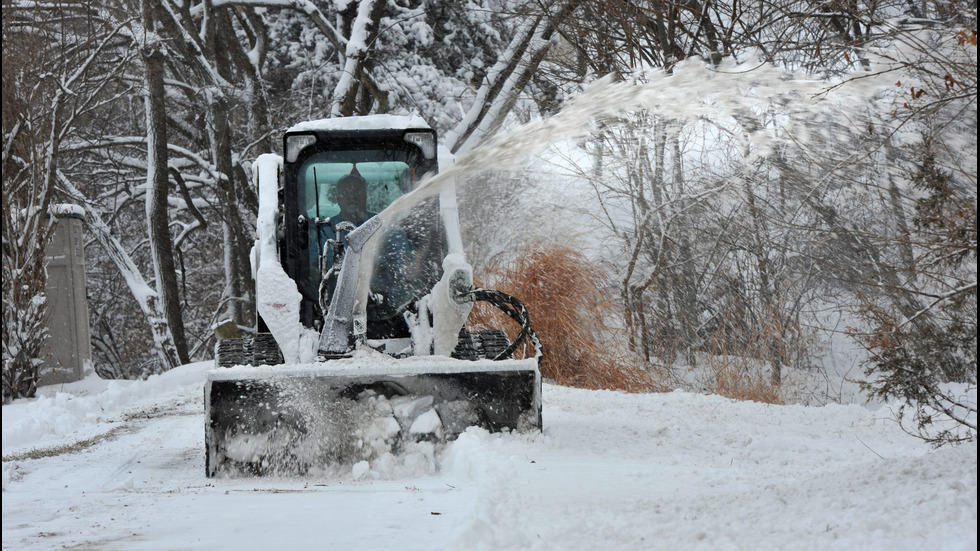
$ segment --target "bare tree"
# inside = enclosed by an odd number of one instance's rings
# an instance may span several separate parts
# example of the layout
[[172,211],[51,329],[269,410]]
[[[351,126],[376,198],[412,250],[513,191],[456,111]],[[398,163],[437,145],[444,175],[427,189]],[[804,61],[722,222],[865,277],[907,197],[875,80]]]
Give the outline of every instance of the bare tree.
[[154,328],[154,338],[162,343],[157,347],[162,351],[175,353],[164,355],[165,366],[171,368],[188,362],[187,342],[184,336],[183,315],[177,287],[172,238],[170,232],[169,200],[170,182],[168,163],[168,139],[164,77],[164,66],[165,54],[157,32],[158,26],[150,3],[144,0],[142,4],[142,26],[145,33],[142,46],[145,69],[145,92],[147,143],[147,183],[146,208],[148,227],[159,306],[166,320],[165,324],[151,324]]
[[115,48],[121,32],[99,20],[87,20],[84,16],[92,14],[92,6],[86,2],[62,4],[5,4],[3,11],[3,183],[3,302],[4,306],[3,343],[3,390],[5,399],[33,395],[39,368],[43,363],[41,348],[47,336],[46,320],[44,251],[52,223],[50,211],[57,192],[61,167],[71,162],[65,147],[91,122],[91,116],[103,106],[112,79],[104,71],[107,66],[119,66],[127,61],[116,56]]

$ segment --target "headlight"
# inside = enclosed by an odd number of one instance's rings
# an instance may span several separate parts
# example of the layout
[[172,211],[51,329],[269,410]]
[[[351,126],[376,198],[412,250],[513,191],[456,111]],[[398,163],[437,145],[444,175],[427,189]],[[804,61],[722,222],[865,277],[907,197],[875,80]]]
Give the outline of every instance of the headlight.
[[299,135],[291,135],[286,138],[285,154],[287,162],[295,162],[299,155],[302,149],[316,142],[316,139],[315,135],[307,134],[303,134]]
[[417,146],[421,149],[423,154],[426,159],[431,159],[435,158],[436,149],[435,136],[432,132],[406,132],[404,135],[404,140]]

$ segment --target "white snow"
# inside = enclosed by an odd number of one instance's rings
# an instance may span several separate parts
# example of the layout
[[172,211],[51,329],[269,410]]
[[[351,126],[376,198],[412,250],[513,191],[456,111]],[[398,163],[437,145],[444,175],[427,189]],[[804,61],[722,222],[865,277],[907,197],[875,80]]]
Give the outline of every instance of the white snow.
[[68,203],[60,203],[58,204],[52,204],[49,208],[49,212],[57,217],[72,216],[84,218],[85,214],[84,208],[80,205]]
[[417,417],[412,424],[409,430],[409,434],[433,434],[437,436],[441,436],[442,424],[439,416],[435,409],[430,409]]
[[[540,434],[492,434],[472,428],[441,450],[424,441],[400,459],[385,453],[336,474],[302,479],[261,478],[209,479],[204,476],[202,385],[210,365],[198,362],[142,381],[102,381],[94,376],[70,385],[41,388],[42,396],[3,407],[3,549],[330,549],[842,549],[865,550],[976,549],[977,540],[977,444],[934,449],[906,434],[890,419],[892,411],[855,405],[775,406],[683,392],[633,395],[544,385],[544,432]],[[50,452],[50,456],[32,460],[23,455],[31,449]],[[426,403],[392,403],[394,408],[427,408]]]
[[251,254],[253,275],[259,292],[256,307],[279,345],[286,363],[294,364],[300,361],[308,362],[313,359],[314,347],[318,334],[296,322],[299,318],[301,295],[294,282],[285,272],[280,262],[277,247],[276,227],[278,182],[282,164],[282,158],[273,154],[263,154],[258,157],[253,165],[255,183],[259,191],[259,210],[257,218],[257,235]]
[[384,114],[355,117],[339,117],[300,122],[290,128],[287,132],[313,131],[362,130],[416,129],[429,129],[429,124],[418,115],[405,116]]
[[[459,331],[464,325],[472,307],[472,302],[457,303],[454,297],[454,290],[473,288],[473,276],[472,269],[461,253],[447,255],[443,261],[443,276],[433,288],[430,294],[419,302],[421,313],[425,309],[431,312],[432,326],[432,353],[439,356],[450,356],[459,340]],[[419,318],[428,317],[420,313]]]
[[395,370],[404,375],[411,375],[429,373],[492,372],[521,371],[534,370],[535,360],[531,359],[500,362],[489,360],[467,361],[456,361],[444,356],[414,356],[404,359],[396,359],[386,354],[373,350],[368,347],[359,347],[350,358],[342,358],[323,363],[299,363],[292,365],[239,366],[211,371],[208,374],[212,380],[225,381],[251,379],[258,377],[282,376],[292,378],[312,378],[321,376],[342,377],[346,376],[365,377],[390,374]]

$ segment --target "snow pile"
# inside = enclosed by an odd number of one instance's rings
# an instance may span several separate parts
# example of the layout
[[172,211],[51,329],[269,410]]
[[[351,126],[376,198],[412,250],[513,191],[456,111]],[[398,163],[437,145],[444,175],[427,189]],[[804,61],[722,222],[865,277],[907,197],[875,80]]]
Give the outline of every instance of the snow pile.
[[473,488],[477,494],[451,549],[649,549],[824,549],[973,549],[976,541],[976,445],[927,452],[926,447],[907,438],[887,416],[890,410],[870,411],[858,406],[771,406],[679,392],[663,395],[631,395],[550,387],[546,390],[546,432],[540,436],[495,435],[469,430],[448,450],[441,467],[450,484]]
[[[432,406],[432,398],[397,397],[390,399],[368,392],[356,401],[344,398],[311,396],[301,384],[289,394],[294,398],[289,404],[290,410],[305,412],[302,430],[294,430],[286,423],[272,431],[256,434],[234,434],[223,437],[223,457],[243,465],[261,469],[262,474],[275,476],[329,478],[344,477],[349,473],[355,481],[364,478],[374,480],[431,474],[436,470],[435,456],[442,434],[441,421]],[[253,476],[254,472],[234,468],[233,464],[224,463],[218,476]],[[328,411],[338,414],[334,416],[323,415]]]
[[199,399],[205,372],[213,366],[210,362],[194,364],[149,377],[146,381],[114,380],[103,380],[93,373],[83,380],[74,383],[41,387],[35,400],[19,400],[3,407],[2,426],[2,452],[4,456],[19,454],[33,449],[37,450],[66,445],[100,436],[125,423],[128,417],[150,415],[156,412],[170,413],[190,408],[198,412],[203,411]]

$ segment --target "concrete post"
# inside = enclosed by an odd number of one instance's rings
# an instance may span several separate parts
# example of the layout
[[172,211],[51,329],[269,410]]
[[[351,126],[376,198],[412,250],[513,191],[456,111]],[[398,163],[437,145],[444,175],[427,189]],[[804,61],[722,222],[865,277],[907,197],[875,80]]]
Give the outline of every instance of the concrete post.
[[52,208],[52,213],[57,219],[52,239],[46,248],[45,258],[47,270],[46,294],[49,311],[48,323],[49,335],[43,355],[46,365],[41,371],[39,384],[46,385],[76,381],[84,377],[90,366],[92,358],[85,272],[83,235],[84,213],[80,208],[68,205],[58,205]]

